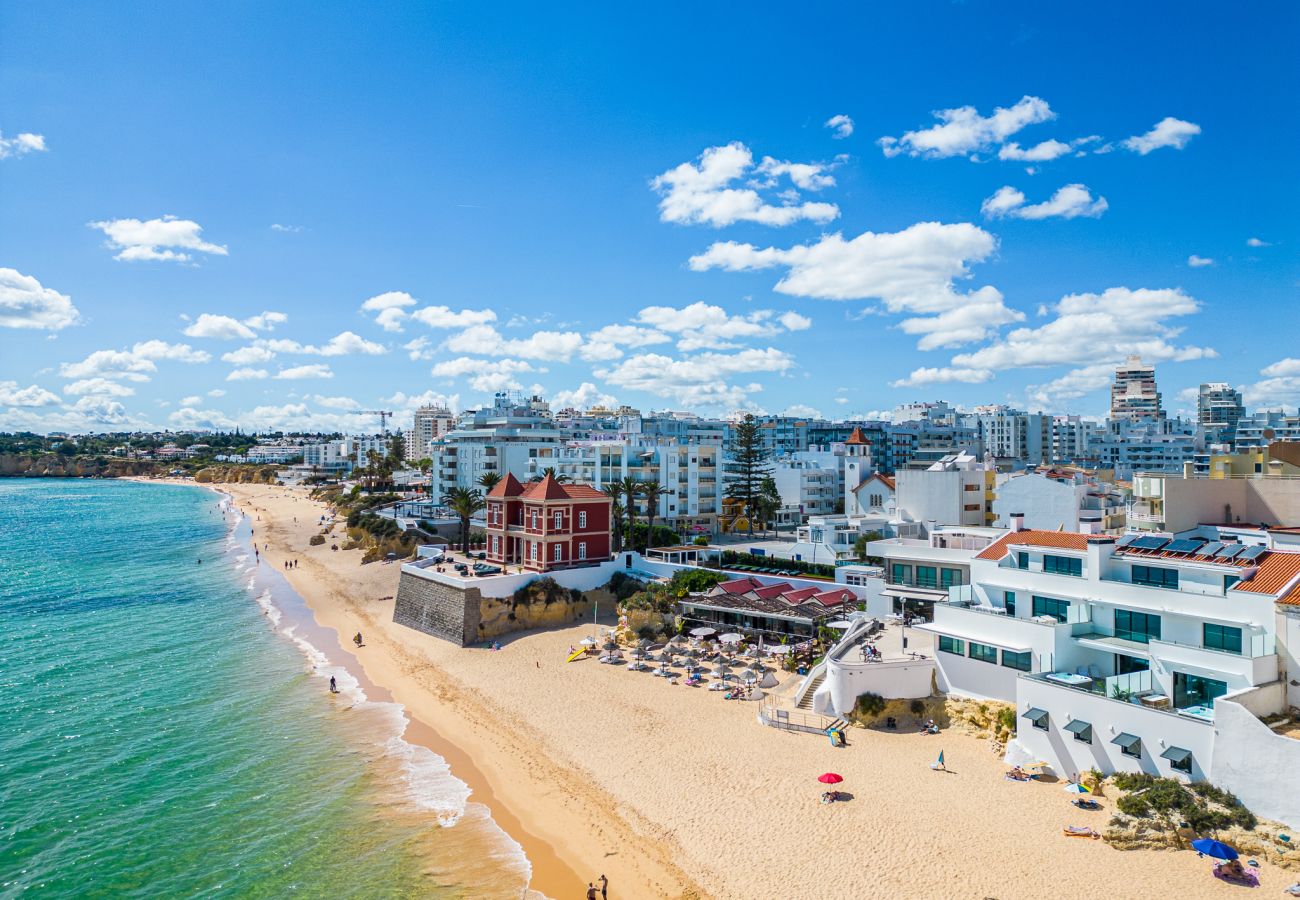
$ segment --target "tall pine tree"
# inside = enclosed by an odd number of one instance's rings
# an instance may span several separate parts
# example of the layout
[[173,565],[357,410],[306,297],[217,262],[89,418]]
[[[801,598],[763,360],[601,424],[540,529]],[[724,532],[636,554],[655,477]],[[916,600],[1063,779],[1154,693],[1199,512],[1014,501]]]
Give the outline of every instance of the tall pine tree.
[[725,497],[742,505],[749,524],[749,534],[753,533],[753,517],[759,514],[764,479],[771,474],[771,449],[763,443],[758,424],[753,414],[747,414],[735,427],[732,440],[728,442],[724,471],[727,481],[724,493]]

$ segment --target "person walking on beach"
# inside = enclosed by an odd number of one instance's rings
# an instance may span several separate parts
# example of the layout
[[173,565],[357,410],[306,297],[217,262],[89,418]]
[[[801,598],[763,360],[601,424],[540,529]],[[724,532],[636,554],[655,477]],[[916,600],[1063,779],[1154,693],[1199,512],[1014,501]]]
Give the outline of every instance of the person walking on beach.
[[597,890],[593,883],[589,883],[586,895],[586,900],[597,900]]
[[363,646],[363,641],[362,634],[358,631],[353,640],[355,644],[359,647]]
[[600,893],[603,900],[607,899],[608,878],[603,874],[599,878],[600,886]]
[[331,675],[329,684],[330,692],[335,694],[339,693],[338,692],[336,677]]

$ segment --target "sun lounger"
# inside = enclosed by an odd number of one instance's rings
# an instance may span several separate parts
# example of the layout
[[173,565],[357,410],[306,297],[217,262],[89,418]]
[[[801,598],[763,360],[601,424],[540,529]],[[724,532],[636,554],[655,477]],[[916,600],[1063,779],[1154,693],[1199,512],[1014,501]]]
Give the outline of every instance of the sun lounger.
[[1082,837],[1094,839],[1098,839],[1101,837],[1100,833],[1089,827],[1085,827],[1065,826],[1061,831],[1065,836]]

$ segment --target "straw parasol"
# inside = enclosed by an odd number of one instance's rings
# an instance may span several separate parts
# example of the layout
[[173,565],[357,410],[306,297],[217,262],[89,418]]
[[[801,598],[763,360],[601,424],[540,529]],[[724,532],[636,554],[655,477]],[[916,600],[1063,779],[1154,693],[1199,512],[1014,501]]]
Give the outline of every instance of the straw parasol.
[[720,642],[728,644],[739,644],[743,638],[739,633],[727,633],[721,635],[718,639]]
[[708,627],[698,627],[690,631],[690,635],[697,637],[705,637],[711,635],[716,634],[716,630]]

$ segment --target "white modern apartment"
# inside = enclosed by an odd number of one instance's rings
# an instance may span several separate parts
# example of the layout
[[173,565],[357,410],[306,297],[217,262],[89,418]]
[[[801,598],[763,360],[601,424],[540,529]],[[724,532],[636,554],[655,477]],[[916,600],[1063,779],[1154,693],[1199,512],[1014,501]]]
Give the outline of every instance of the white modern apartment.
[[[1271,816],[1258,772],[1248,776],[1241,750],[1252,746],[1300,765],[1300,742],[1274,734],[1256,717],[1283,711],[1287,707],[1286,652],[1277,642],[1288,626],[1278,604],[1300,590],[1300,553],[1205,537],[1116,536],[1022,529],[1018,517],[1011,532],[970,558],[968,583],[949,587],[947,601],[935,604],[933,622],[919,627],[935,633],[939,690],[965,696],[1014,702],[1021,722],[1008,761],[1042,759],[1066,777],[1095,768],[1104,772],[1139,771],[1222,783]],[[1286,814],[1300,816],[1299,795]],[[1294,767],[1275,775],[1291,778]]]
[[677,531],[682,536],[715,531],[722,508],[723,492],[721,482],[723,447],[715,443],[694,443],[671,438],[647,436],[624,436],[620,438],[588,441],[569,441],[561,445],[540,448],[528,459],[526,479],[539,478],[548,467],[573,481],[602,488],[628,477],[641,481],[657,481],[666,491],[657,505],[656,521]]

